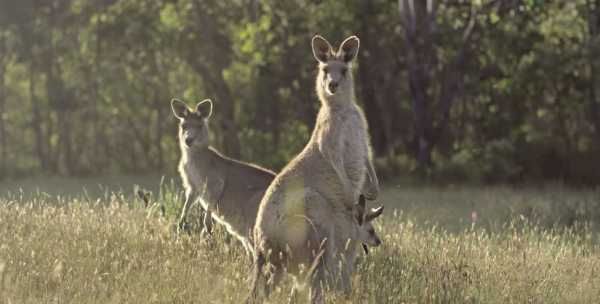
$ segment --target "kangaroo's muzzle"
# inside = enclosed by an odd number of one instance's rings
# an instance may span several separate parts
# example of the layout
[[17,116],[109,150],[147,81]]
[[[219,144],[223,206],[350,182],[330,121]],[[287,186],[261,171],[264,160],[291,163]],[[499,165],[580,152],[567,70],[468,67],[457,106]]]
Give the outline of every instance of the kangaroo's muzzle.
[[336,91],[338,87],[338,83],[333,81],[329,83],[328,86],[329,91],[331,94],[335,94]]

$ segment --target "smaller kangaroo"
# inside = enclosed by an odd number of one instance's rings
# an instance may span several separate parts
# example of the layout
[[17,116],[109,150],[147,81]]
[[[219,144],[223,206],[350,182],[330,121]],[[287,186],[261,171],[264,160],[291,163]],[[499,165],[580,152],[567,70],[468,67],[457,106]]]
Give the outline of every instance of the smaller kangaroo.
[[341,250],[340,254],[342,258],[340,268],[334,269],[332,279],[336,282],[330,282],[331,285],[335,286],[338,290],[342,291],[348,296],[351,292],[351,277],[353,273],[359,249],[359,244],[361,244],[365,254],[369,254],[369,247],[377,247],[382,243],[374,228],[372,221],[379,217],[383,213],[384,207],[382,206],[368,210],[366,208],[366,201],[365,196],[361,194],[358,202],[354,208],[355,217],[359,228],[353,235],[349,235],[348,239],[345,243],[337,244],[336,249]]
[[142,189],[138,189],[136,192],[139,199],[143,202],[143,206],[147,211],[147,215],[148,217],[153,215],[156,211],[158,209],[160,213],[160,218],[165,218],[166,211],[165,208],[164,204],[155,202],[152,202],[151,198],[152,196],[151,192]]
[[211,217],[221,224],[225,226],[228,232],[241,241],[248,254],[252,257],[253,250],[252,231],[260,201],[265,191],[275,176],[273,172],[255,165],[231,159],[219,153],[209,145],[209,121],[212,111],[212,102],[208,99],[198,103],[195,109],[191,109],[182,101],[173,98],[171,105],[174,114],[179,120],[179,142],[182,155],[179,165],[179,171],[184,185],[186,198],[179,221],[179,228],[183,227],[188,209],[192,203],[198,200],[206,212],[204,219],[205,227],[210,234],[211,226]]

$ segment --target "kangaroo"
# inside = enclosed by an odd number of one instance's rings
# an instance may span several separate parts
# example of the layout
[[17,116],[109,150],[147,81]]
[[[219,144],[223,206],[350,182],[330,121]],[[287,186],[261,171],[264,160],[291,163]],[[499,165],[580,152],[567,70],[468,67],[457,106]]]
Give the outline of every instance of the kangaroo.
[[[349,239],[357,240],[356,225],[353,215],[354,205],[361,191],[369,200],[375,199],[379,191],[378,180],[372,164],[367,125],[363,112],[356,103],[351,68],[359,48],[359,39],[353,36],[344,40],[336,53],[324,38],[317,35],[312,40],[313,53],[319,64],[319,70],[316,80],[316,89],[321,105],[311,138],[303,150],[276,177],[267,190],[260,205],[254,230],[255,254],[254,270],[252,275],[253,285],[248,302],[254,301],[259,295],[259,290],[263,284],[263,267],[267,266],[270,285],[276,284],[283,268],[293,274],[304,266],[314,265],[315,272],[310,275],[310,302],[323,303],[323,288],[326,278],[327,268],[335,267],[336,260],[342,252],[338,246]],[[332,274],[338,271],[328,270]]]
[[[350,226],[347,221],[339,221],[330,214],[326,214],[325,217],[331,217],[330,225],[324,226],[334,230],[338,229],[347,233],[351,238],[342,240],[337,238],[336,249],[326,245],[326,240],[319,243],[319,252],[313,252],[313,259],[311,264],[299,265],[290,262],[299,252],[288,251],[287,261],[282,261],[282,255],[271,257],[271,261],[267,261],[264,255],[257,255],[257,261],[259,266],[254,268],[252,287],[262,284],[263,292],[268,295],[273,286],[281,280],[284,270],[293,275],[294,283],[290,294],[289,303],[296,303],[298,291],[305,289],[307,283],[311,283],[311,292],[314,292],[314,276],[324,269],[330,274],[318,283],[337,289],[347,295],[351,294],[351,277],[357,260],[358,244],[362,245],[365,254],[369,254],[369,247],[378,247],[382,242],[375,230],[372,221],[383,213],[383,206],[367,211],[365,205],[365,195],[360,195],[359,202],[354,205],[353,212],[353,221]],[[269,276],[269,282],[261,282],[262,276],[259,269],[274,260],[279,262],[272,263],[267,271]],[[246,303],[253,303],[258,295],[259,291],[257,287]],[[311,227],[318,232],[323,225],[315,225]],[[331,255],[326,252],[330,252],[337,249],[337,255]],[[339,256],[342,260],[327,261]],[[322,297],[311,301],[322,301]],[[303,250],[300,254],[306,254]]]
[[[340,243],[335,246],[342,249],[341,255],[342,260],[340,261],[342,265],[338,269],[334,268],[333,271],[338,270],[340,274],[331,277],[335,281],[333,284],[337,289],[342,291],[348,296],[351,291],[351,276],[354,270],[359,249],[359,244],[361,244],[365,254],[369,254],[369,247],[377,247],[382,243],[371,222],[383,213],[383,206],[366,211],[366,201],[364,195],[360,195],[359,200],[354,209],[355,214],[355,218],[358,224],[359,228],[355,235],[356,239],[348,238],[345,243]],[[343,239],[337,238],[338,241],[343,241]]]
[[164,204],[155,202],[153,203],[152,204],[151,197],[152,196],[151,192],[142,189],[138,189],[136,192],[138,197],[143,203],[143,208],[147,210],[147,216],[149,217],[153,215],[156,211],[156,209],[158,209],[160,213],[160,217],[164,219],[166,216],[166,212]]
[[[341,267],[337,269],[338,273],[329,277],[329,285],[335,287],[338,291],[342,291],[348,297],[351,293],[351,276],[354,271],[357,258],[357,254],[359,250],[358,245],[361,244],[364,251],[365,255],[369,255],[369,247],[376,247],[380,246],[382,242],[380,238],[377,234],[373,225],[371,222],[382,214],[384,207],[382,206],[367,211],[365,197],[362,193],[359,197],[359,201],[355,206],[354,210],[355,214],[355,218],[358,225],[358,230],[356,235],[356,239],[348,239],[345,244],[337,244],[338,248],[344,248],[342,254]],[[292,291],[290,297],[290,303],[296,302],[299,283],[292,286]],[[334,273],[337,270],[333,269]]]
[[366,212],[365,207],[365,200],[364,196],[360,196],[359,201],[360,210],[357,215],[357,219],[361,227],[360,231],[359,240],[361,241],[364,252],[367,256],[369,253],[369,247],[376,247],[381,246],[382,242],[380,238],[377,234],[372,223],[373,220],[377,218],[383,213],[384,207],[382,206],[372,209],[368,212]]
[[275,176],[273,172],[255,165],[231,159],[219,153],[209,145],[209,121],[212,111],[212,102],[208,99],[198,103],[194,110],[188,108],[184,102],[173,98],[171,105],[175,117],[179,119],[179,142],[182,155],[179,165],[179,170],[185,190],[185,202],[181,212],[179,227],[183,227],[188,209],[192,203],[198,200],[206,212],[203,223],[210,234],[211,228],[211,217],[217,222],[225,226],[228,232],[241,241],[248,254],[252,257],[253,248],[252,231],[260,201],[265,191]]

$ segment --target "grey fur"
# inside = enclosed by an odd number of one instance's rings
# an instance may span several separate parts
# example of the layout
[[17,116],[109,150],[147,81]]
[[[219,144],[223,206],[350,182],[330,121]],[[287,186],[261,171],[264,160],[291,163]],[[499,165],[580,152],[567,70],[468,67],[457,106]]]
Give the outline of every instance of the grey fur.
[[185,188],[186,198],[180,217],[179,227],[183,226],[188,208],[194,201],[198,200],[206,212],[204,221],[206,230],[211,231],[211,217],[219,223],[224,225],[229,233],[241,241],[244,247],[251,256],[253,250],[252,233],[259,204],[264,192],[275,176],[273,172],[253,164],[246,163],[228,158],[209,146],[209,121],[212,110],[212,102],[208,100],[198,103],[195,110],[190,109],[181,101],[175,99],[171,102],[174,115],[179,119],[179,141],[182,154],[179,166],[179,171]]
[[254,233],[256,257],[252,291],[249,302],[256,300],[264,280],[262,267],[268,265],[271,270],[271,282],[276,283],[283,269],[293,274],[299,274],[303,266],[312,265],[317,257],[323,255],[310,279],[310,303],[323,303],[323,286],[340,272],[337,261],[346,254],[342,244],[360,239],[359,226],[354,217],[354,205],[362,191],[368,199],[375,199],[379,191],[378,181],[373,167],[366,120],[362,111],[356,103],[351,69],[353,60],[358,52],[359,42],[356,36],[348,37],[341,45],[337,53],[332,50],[330,44],[320,36],[314,36],[313,41],[313,53],[319,64],[319,71],[316,82],[317,95],[322,103],[311,138],[301,153],[294,158],[277,176],[266,191],[259,208]]

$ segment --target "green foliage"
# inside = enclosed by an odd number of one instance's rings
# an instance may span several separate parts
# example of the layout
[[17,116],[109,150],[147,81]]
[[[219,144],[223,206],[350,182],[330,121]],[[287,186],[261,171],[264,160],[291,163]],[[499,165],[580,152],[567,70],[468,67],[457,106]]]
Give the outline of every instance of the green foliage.
[[[278,169],[299,152],[311,133],[318,104],[314,91],[315,64],[310,48],[310,38],[316,33],[324,35],[335,45],[348,35],[357,34],[361,39],[361,51],[355,70],[357,97],[367,116],[376,156],[388,161],[401,160],[402,166],[419,169],[424,160],[431,176],[483,181],[511,181],[523,179],[555,179],[597,184],[600,164],[593,156],[600,148],[599,72],[600,68],[600,5],[595,1],[441,1],[430,19],[417,18],[419,39],[408,40],[406,15],[399,13],[399,1],[206,1],[188,0],[166,1],[93,1],[72,0],[35,4],[30,1],[0,3],[0,178],[34,174],[80,176],[116,173],[163,172],[173,174],[178,154],[175,119],[170,115],[169,100],[177,96],[191,103],[207,98],[215,100],[215,114],[212,122],[213,144],[225,154]],[[415,103],[414,75],[423,78],[420,89],[427,98]],[[454,94],[445,113],[447,92]],[[387,176],[394,175],[390,168],[381,167]],[[424,139],[429,151],[418,150]],[[423,9],[426,2],[417,2],[417,10]],[[472,35],[467,35],[470,23],[474,25]]]

